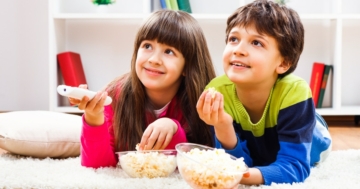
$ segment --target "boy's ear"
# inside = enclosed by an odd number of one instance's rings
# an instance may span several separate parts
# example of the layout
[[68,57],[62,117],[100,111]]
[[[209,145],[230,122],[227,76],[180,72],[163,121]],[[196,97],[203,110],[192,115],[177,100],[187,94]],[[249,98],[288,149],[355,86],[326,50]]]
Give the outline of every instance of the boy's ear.
[[276,69],[276,70],[278,74],[282,74],[286,72],[291,66],[291,64],[285,61],[283,61]]

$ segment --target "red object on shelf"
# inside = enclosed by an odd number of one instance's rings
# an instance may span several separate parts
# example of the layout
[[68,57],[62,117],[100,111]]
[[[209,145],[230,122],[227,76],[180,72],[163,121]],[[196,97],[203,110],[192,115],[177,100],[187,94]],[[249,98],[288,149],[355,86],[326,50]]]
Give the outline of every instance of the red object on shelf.
[[59,53],[57,56],[58,63],[62,74],[65,85],[71,86],[73,87],[77,87],[81,84],[87,84],[85,75],[80,56],[80,54],[73,52],[68,52]]
[[317,106],[320,92],[322,81],[325,65],[324,63],[318,62],[314,62],[313,64],[311,77],[310,82],[310,86],[312,93],[314,103],[315,107]]

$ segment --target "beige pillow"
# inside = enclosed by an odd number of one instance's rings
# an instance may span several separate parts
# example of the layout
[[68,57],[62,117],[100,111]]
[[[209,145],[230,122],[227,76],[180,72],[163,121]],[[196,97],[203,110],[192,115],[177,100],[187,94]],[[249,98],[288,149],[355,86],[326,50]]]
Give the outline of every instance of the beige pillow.
[[58,158],[62,158],[79,156],[80,152],[80,137],[82,124],[82,120],[81,116],[63,113],[47,111],[13,111],[15,112],[0,113],[0,148],[1,148],[11,153],[16,154],[41,158],[49,157]]

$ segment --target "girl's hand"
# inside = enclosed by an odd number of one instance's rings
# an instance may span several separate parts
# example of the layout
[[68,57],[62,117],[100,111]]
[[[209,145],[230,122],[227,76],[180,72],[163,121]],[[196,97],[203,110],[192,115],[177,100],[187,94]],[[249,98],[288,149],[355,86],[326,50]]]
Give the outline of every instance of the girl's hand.
[[215,91],[215,94],[214,94],[208,90],[205,90],[201,95],[197,103],[197,104],[196,108],[200,118],[207,124],[216,127],[224,125],[232,125],[232,121],[233,121],[232,117],[227,113],[224,110],[224,102],[223,95],[220,93]]
[[[90,125],[95,126],[102,125],[104,122],[104,117],[103,113],[104,107],[104,103],[106,99],[107,95],[107,92],[104,92],[100,91],[99,93],[98,91],[94,98],[90,100],[88,96],[84,96],[81,100],[69,97],[70,98],[68,98],[71,104],[78,105],[78,109],[83,110],[84,110],[85,114],[85,121]],[[79,85],[79,88],[87,89],[87,85]]]
[[172,120],[168,118],[159,118],[149,125],[148,126],[144,132],[141,140],[139,145],[139,149],[142,150],[161,150],[165,149],[170,142],[173,136],[177,131],[178,127],[176,123]]

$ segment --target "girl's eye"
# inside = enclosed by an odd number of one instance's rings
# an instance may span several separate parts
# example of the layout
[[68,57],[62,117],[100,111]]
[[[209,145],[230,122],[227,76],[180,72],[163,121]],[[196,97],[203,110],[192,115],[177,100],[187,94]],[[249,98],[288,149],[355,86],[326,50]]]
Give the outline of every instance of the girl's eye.
[[254,43],[253,44],[256,46],[263,46],[262,43],[256,40],[252,42]]
[[164,53],[168,54],[173,55],[174,53],[172,50],[168,49],[164,51],[166,52]]
[[151,45],[149,44],[144,44],[144,48],[147,49],[151,49]]

